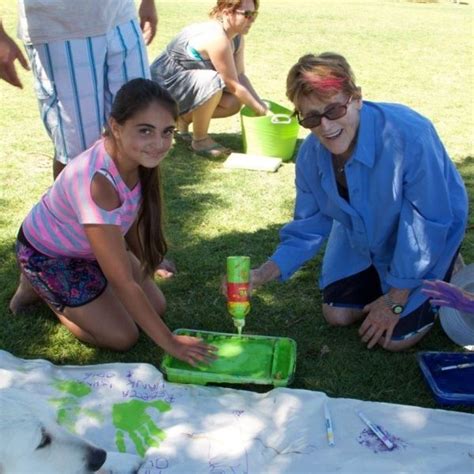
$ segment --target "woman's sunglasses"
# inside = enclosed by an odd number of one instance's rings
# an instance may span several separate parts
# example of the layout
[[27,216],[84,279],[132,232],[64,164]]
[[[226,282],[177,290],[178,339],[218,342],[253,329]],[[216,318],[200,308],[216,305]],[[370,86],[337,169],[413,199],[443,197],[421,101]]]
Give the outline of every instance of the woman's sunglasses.
[[306,116],[308,117],[301,118],[297,112],[296,113],[298,120],[299,124],[303,127],[309,129],[315,128],[319,126],[323,117],[327,118],[329,120],[335,120],[341,118],[346,115],[348,106],[352,99],[351,95],[345,104],[335,104],[323,113],[322,114],[316,113]]
[[256,10],[234,10],[234,12],[242,15],[246,18],[244,19],[255,19],[258,15],[259,12]]

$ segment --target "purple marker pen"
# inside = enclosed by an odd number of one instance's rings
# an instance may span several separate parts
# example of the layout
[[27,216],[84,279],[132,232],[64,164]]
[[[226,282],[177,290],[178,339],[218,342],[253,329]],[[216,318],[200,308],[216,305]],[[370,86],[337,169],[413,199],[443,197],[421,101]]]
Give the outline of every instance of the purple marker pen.
[[394,447],[394,445],[382,431],[369,420],[365,416],[362,412],[358,412],[358,415],[363,421],[370,429],[384,444],[391,451]]

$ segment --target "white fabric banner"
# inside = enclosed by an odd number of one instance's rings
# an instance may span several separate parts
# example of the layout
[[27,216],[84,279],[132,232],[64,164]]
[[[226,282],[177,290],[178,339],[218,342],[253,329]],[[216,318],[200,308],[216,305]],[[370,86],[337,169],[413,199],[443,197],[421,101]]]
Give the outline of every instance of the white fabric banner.
[[[145,460],[139,474],[208,473],[212,474],[269,473],[441,473],[472,474],[474,470],[474,416],[464,413],[350,399],[330,399],[324,393],[278,387],[264,394],[232,389],[167,383],[159,370],[149,364],[108,364],[88,366],[56,366],[45,360],[22,360],[0,350],[0,388],[17,388],[33,392],[55,406],[60,424],[105,449],[140,454]],[[360,411],[374,423],[382,428],[394,447],[390,451],[356,415]],[[324,404],[329,407],[334,428],[335,446],[328,446],[324,413]]]

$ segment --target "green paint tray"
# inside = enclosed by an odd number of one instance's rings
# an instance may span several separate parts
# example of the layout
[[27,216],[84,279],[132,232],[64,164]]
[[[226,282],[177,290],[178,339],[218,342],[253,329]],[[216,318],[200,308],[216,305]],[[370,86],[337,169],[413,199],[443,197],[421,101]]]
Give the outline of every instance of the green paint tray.
[[195,336],[218,348],[218,358],[209,365],[200,364],[194,367],[167,354],[165,356],[161,366],[169,382],[205,385],[209,383],[250,384],[272,385],[276,387],[287,386],[292,380],[294,375],[296,362],[296,343],[293,339],[279,337],[248,335],[241,335],[185,329],[176,329],[173,334]]

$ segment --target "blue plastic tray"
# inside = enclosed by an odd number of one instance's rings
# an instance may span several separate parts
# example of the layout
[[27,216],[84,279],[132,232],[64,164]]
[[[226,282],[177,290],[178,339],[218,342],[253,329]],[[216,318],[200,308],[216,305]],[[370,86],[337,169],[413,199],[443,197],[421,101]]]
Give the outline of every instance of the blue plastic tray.
[[437,402],[443,405],[474,405],[474,367],[461,368],[449,370],[442,370],[443,367],[465,364],[474,363],[474,353],[440,352],[434,352],[426,351],[417,353],[417,358],[419,365],[428,385],[432,391]]

